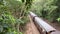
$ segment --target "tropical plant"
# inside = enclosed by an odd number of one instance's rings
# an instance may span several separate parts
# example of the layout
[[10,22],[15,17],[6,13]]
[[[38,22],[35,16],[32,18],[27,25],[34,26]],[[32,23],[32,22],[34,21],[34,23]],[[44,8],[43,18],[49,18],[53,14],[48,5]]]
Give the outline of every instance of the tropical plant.
[[59,18],[60,14],[60,7],[59,3],[60,1],[58,0],[38,0],[34,1],[32,5],[31,10],[39,16],[40,16],[49,20],[50,22],[57,21],[56,19]]
[[[25,24],[28,20],[27,18],[28,10],[31,6],[30,7],[31,3],[32,0],[27,0],[29,1],[26,0],[26,2],[24,1],[23,3],[22,0],[21,1],[17,0],[0,0],[0,34],[22,34],[20,30],[19,31],[20,26]],[[27,4],[27,2],[28,2],[28,3]]]

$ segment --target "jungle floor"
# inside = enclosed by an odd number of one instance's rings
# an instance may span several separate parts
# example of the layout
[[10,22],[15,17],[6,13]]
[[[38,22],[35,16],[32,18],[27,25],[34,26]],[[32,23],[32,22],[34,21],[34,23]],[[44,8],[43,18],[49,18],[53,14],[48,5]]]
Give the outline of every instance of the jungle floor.
[[31,19],[29,15],[30,22],[26,24],[25,28],[26,26],[26,30],[24,34],[40,34],[37,28]]

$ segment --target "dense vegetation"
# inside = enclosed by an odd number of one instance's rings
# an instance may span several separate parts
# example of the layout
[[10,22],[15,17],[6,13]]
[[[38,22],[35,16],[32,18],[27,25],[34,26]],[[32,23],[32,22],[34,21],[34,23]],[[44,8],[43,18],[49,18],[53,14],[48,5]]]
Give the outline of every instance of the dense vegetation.
[[0,34],[22,34],[20,30],[20,27],[24,25],[28,20],[28,16],[27,18],[28,15],[26,14],[30,13],[28,11],[31,6],[32,0],[0,0]]
[[49,20],[51,22],[55,22],[60,21],[60,3],[59,5],[60,1],[60,0],[37,0],[33,2],[31,10],[37,14],[39,16]]
[[56,22],[56,21],[60,22],[60,3],[59,5],[60,1],[60,0],[0,0],[0,34],[22,34],[22,33],[20,29],[22,29],[20,27],[25,25],[29,20],[28,19],[29,10],[33,11],[35,13],[40,17],[42,17],[49,20],[51,22]]

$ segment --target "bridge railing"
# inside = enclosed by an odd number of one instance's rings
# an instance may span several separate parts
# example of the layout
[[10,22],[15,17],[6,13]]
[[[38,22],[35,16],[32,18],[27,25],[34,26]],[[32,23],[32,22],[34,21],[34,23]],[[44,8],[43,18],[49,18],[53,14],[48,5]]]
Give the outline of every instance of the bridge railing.
[[32,19],[37,27],[41,34],[60,34],[60,32],[58,31],[53,27],[44,21],[42,20],[44,19],[39,18],[37,15],[32,12],[30,12],[30,15]]

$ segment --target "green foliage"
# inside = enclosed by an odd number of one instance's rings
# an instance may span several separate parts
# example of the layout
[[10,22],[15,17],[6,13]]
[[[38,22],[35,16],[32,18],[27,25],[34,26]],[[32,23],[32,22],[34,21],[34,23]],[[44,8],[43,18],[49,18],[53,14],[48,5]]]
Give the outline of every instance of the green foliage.
[[13,16],[5,13],[1,15],[0,18],[0,34],[3,34],[14,30],[14,27],[13,29],[15,22],[15,20]]
[[60,22],[60,18],[57,18],[57,21]]
[[55,21],[56,21],[56,19],[60,17],[60,4],[59,6],[60,1],[58,0],[39,0],[37,1],[37,0],[33,2],[35,3],[33,3],[31,8],[33,9],[30,9],[38,15],[38,16],[42,16],[44,18],[48,19],[50,22]]
[[3,0],[0,0],[0,4],[3,4]]
[[32,0],[26,0],[26,3],[25,0],[17,1],[19,0],[0,0],[0,34],[22,34],[24,33],[20,32],[19,28],[21,28],[19,27],[23,25],[28,21],[28,17],[27,17],[29,12],[30,11],[28,11],[31,6]]

